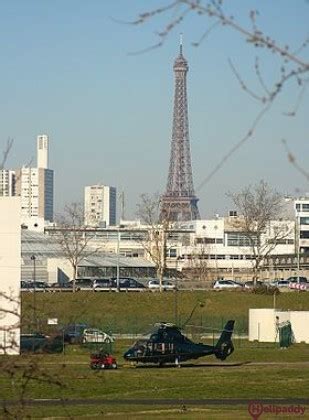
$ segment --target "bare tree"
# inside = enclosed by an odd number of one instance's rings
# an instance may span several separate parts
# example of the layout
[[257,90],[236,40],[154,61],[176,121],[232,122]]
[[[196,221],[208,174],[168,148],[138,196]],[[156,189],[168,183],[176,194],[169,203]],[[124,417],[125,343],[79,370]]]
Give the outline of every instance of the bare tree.
[[86,226],[85,227],[83,206],[78,203],[72,203],[65,206],[63,214],[58,218],[57,223],[59,229],[57,229],[56,239],[60,246],[65,256],[72,266],[73,272],[73,293],[76,289],[76,280],[78,267],[82,260],[98,252],[100,248],[91,246],[88,243],[94,238],[94,229]]
[[[0,291],[0,335],[1,339],[0,346],[0,368],[2,376],[9,378],[14,394],[14,404],[9,401],[2,400],[0,408],[1,414],[1,418],[13,418],[20,419],[25,418],[25,401],[29,393],[29,390],[35,383],[55,385],[61,388],[65,386],[56,374],[48,372],[41,362],[42,361],[39,355],[35,358],[23,354],[23,362],[11,356],[18,354],[20,347],[20,336],[19,331],[21,327],[20,300],[20,296],[16,296],[12,291]],[[28,324],[34,321],[27,320]]]
[[166,268],[167,240],[168,232],[171,226],[171,223],[169,219],[166,215],[160,215],[161,200],[158,194],[151,195],[145,194],[141,194],[140,201],[137,205],[137,214],[141,221],[147,225],[148,229],[148,233],[146,238],[141,240],[141,244],[148,255],[155,265],[160,284],[160,291],[162,291],[162,287],[163,279]]
[[188,265],[188,274],[185,276],[191,278],[191,280],[197,278],[201,282],[209,281],[212,275],[212,271],[209,265],[209,251],[202,242],[201,244],[195,244],[194,248],[190,252],[188,260],[187,259]]
[[282,219],[283,209],[283,205],[282,196],[278,193],[270,188],[266,182],[262,181],[253,187],[249,186],[245,187],[241,192],[228,194],[231,198],[235,206],[239,213],[239,217],[235,218],[234,225],[235,230],[244,236],[244,245],[250,247],[253,257],[253,278],[255,286],[259,276],[259,272],[263,261],[277,246],[280,242],[291,234],[293,230],[287,220]]

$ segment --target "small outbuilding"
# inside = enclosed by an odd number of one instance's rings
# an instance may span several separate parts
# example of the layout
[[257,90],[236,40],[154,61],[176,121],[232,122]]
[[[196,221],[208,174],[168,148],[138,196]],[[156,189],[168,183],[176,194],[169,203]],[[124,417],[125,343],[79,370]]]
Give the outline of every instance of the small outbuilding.
[[292,339],[292,343],[301,343],[303,342],[309,344],[309,311],[285,311],[267,308],[261,309],[249,309],[249,341],[270,342],[279,342],[279,332],[281,327],[289,324],[291,325]]

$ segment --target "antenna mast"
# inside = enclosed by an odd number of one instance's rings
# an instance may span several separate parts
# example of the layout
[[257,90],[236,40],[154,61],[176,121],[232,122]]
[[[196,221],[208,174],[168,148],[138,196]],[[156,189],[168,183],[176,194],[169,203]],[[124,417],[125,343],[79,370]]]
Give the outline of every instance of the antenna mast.
[[183,33],[180,33],[180,55],[182,55],[183,45]]

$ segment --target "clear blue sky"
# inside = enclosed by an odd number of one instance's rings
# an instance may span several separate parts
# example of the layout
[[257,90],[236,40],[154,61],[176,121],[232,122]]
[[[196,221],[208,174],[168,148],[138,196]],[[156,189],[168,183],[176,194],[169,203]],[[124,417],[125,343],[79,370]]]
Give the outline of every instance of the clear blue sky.
[[[0,110],[1,119],[0,132],[3,146],[10,135],[15,139],[14,147],[6,164],[7,168],[17,168],[35,158],[36,134],[47,133],[50,137],[50,167],[55,170],[55,205],[57,212],[68,202],[82,200],[84,186],[100,182],[125,191],[128,218],[134,216],[139,195],[144,192],[163,192],[165,188],[169,161],[173,97],[173,61],[178,52],[179,31],[184,33],[184,54],[189,61],[188,88],[191,148],[195,188],[203,181],[224,155],[248,130],[261,106],[242,91],[228,64],[228,58],[231,58],[250,87],[260,89],[254,73],[254,61],[257,51],[239,35],[227,28],[217,28],[199,48],[191,46],[205,30],[205,17],[191,17],[171,34],[163,47],[147,53],[133,56],[127,53],[144,48],[156,42],[155,30],[161,30],[168,17],[162,17],[140,27],[117,23],[112,19],[133,20],[138,13],[166,3],[164,0],[0,0],[1,91]],[[303,193],[309,190],[306,180],[289,164],[280,139],[286,139],[301,165],[308,169],[309,141],[308,137],[309,95],[305,94],[295,118],[288,118],[281,113],[291,110],[297,98],[295,84],[291,83],[256,130],[254,137],[229,159],[219,172],[201,189],[196,192],[200,200],[199,207],[203,217],[209,217],[216,213],[224,214],[230,206],[225,194],[262,179],[282,193]],[[260,10],[259,25],[271,36],[296,49],[309,32],[309,2],[305,0],[234,0],[230,5],[232,14],[245,26],[249,26],[248,11],[255,8]],[[270,54],[263,52],[260,57],[266,83],[272,84],[278,69],[278,61]],[[301,55],[309,62],[309,47]]]

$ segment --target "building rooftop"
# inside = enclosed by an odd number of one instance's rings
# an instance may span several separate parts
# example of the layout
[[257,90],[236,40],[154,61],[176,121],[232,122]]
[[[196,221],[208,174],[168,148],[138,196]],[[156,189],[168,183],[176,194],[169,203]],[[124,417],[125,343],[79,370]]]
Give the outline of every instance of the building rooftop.
[[[26,230],[22,230],[22,259],[24,265],[34,265],[30,257],[34,255],[38,264],[46,262],[47,258],[65,258],[64,252],[53,236],[47,235],[40,232],[34,232]],[[118,262],[118,258],[117,254],[97,251],[99,252],[84,259],[80,266],[117,266]],[[123,267],[154,267],[153,263],[143,258],[138,258],[126,257],[119,255],[119,265]]]

